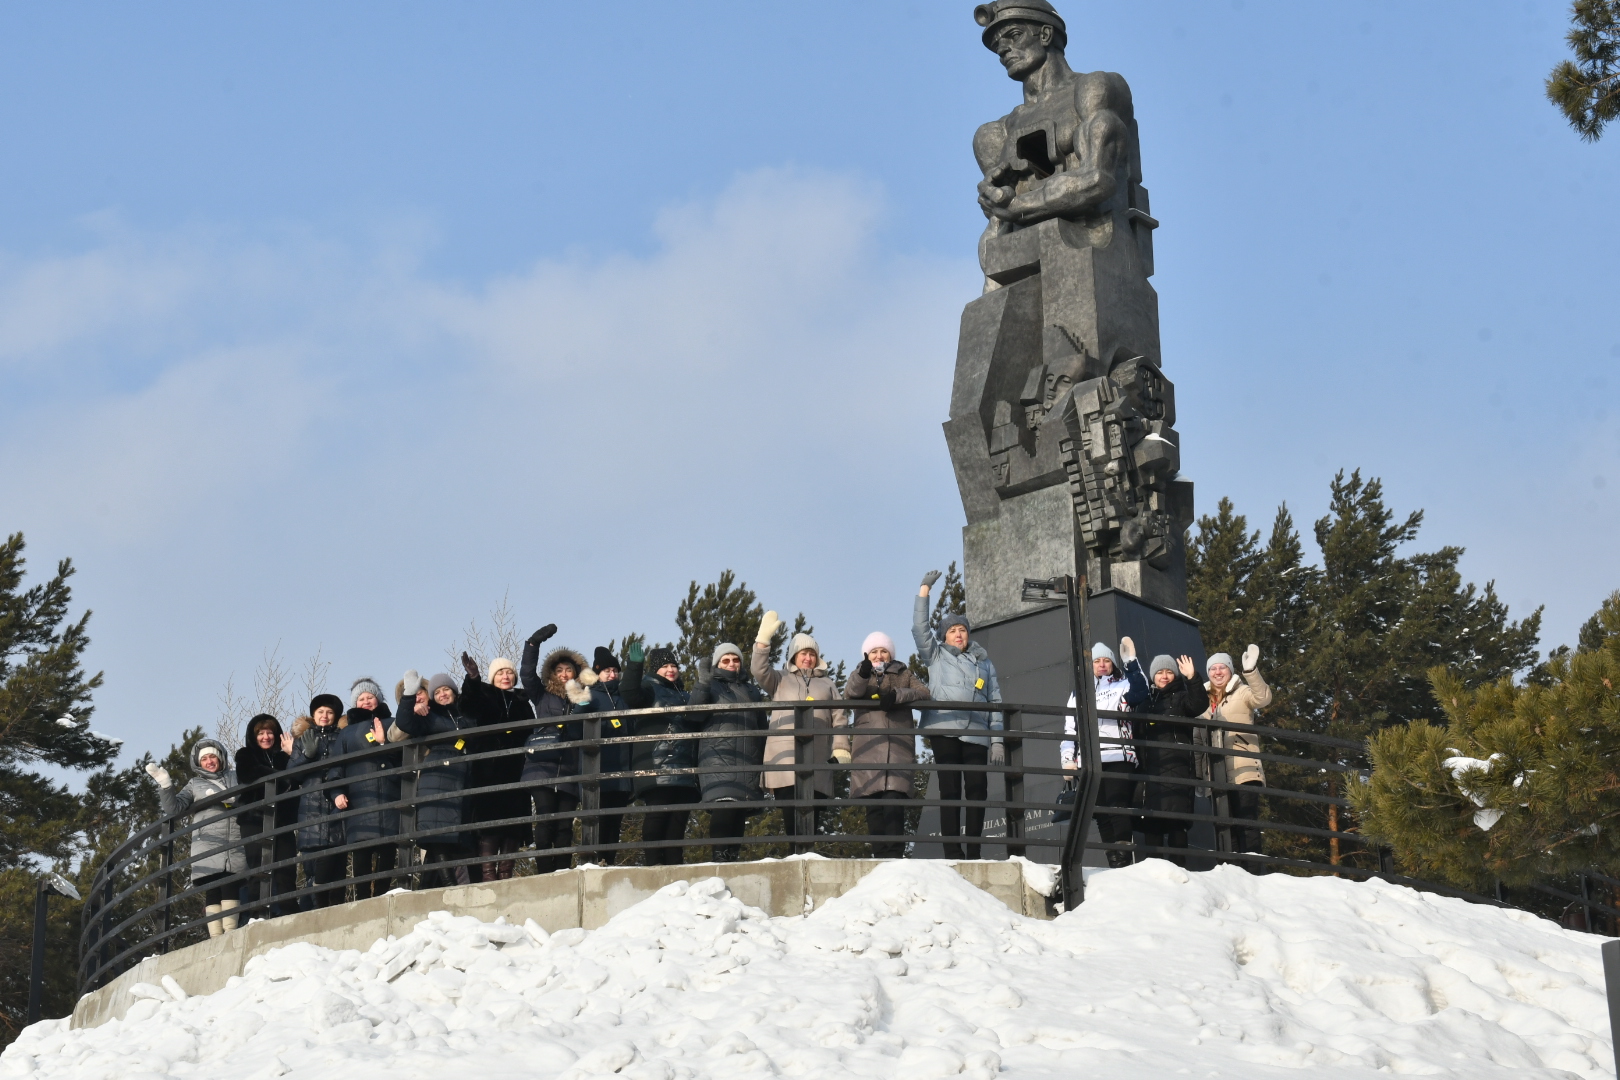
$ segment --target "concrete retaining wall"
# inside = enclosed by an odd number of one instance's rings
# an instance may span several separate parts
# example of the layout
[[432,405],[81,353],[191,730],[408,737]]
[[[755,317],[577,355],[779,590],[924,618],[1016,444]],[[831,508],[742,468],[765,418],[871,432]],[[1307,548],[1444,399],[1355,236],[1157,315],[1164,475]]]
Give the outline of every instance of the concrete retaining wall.
[[[72,1027],[92,1027],[123,1016],[133,1002],[128,989],[136,983],[158,984],[164,975],[172,976],[188,994],[207,994],[223,988],[229,978],[242,974],[248,959],[285,944],[302,940],[333,949],[367,949],[381,937],[405,935],[432,911],[443,910],[491,921],[500,915],[517,924],[531,918],[550,933],[569,928],[593,929],[674,881],[720,876],[735,897],[774,916],[801,915],[848,891],[881,860],[794,859],[762,862],[645,867],[581,868],[485,884],[398,893],[329,908],[258,921],[227,934],[170,953],[150,956],[106,985],[80,998],[71,1017]],[[1048,918],[1047,898],[1026,886],[1019,863],[964,861],[953,864],[962,877],[1027,916]]]

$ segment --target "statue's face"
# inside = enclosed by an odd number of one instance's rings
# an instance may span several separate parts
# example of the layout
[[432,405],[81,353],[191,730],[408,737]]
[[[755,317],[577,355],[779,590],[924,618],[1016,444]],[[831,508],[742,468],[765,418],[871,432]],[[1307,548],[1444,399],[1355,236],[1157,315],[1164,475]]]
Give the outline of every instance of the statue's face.
[[1010,21],[999,29],[993,39],[993,46],[1011,79],[1022,81],[1044,65],[1054,34],[1053,27],[1026,21]]

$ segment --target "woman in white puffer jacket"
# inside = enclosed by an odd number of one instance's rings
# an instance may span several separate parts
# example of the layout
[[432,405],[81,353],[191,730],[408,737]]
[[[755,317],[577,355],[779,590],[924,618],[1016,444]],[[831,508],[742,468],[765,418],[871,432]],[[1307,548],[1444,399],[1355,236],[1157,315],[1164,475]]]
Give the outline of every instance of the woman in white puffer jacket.
[[[1104,740],[1101,746],[1103,777],[1098,799],[1098,807],[1130,807],[1137,781],[1137,756],[1134,747]],[[1097,712],[1128,710],[1123,698],[1130,683],[1120,674],[1113,650],[1099,641],[1091,648]],[[1129,844],[1132,840],[1133,820],[1129,814],[1106,814],[1096,818],[1103,843]],[[1106,740],[1132,738],[1130,722],[1098,715],[1099,736]],[[1080,767],[1075,740],[1069,739],[1059,744],[1062,768],[1078,775]],[[1106,855],[1109,866],[1117,868],[1132,864],[1130,851],[1109,850]],[[1075,713],[1065,716],[1065,733],[1074,736],[1077,731]],[[1078,704],[1072,693],[1067,704],[1072,709]]]

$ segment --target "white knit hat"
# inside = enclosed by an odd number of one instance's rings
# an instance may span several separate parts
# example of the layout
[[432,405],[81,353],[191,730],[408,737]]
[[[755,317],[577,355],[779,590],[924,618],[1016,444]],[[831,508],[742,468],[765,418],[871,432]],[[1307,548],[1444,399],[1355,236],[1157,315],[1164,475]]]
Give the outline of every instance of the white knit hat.
[[872,649],[880,647],[887,649],[892,657],[896,654],[893,640],[886,634],[880,631],[874,631],[865,638],[861,647],[861,652],[863,656],[869,653]]
[[810,634],[800,632],[794,635],[787,652],[787,656],[790,663],[802,651],[807,649],[815,653],[818,661],[821,657],[821,651],[818,644]]
[[488,668],[488,678],[492,683],[495,673],[500,670],[508,670],[517,671],[516,667],[511,660],[503,657],[499,657],[490,661]]

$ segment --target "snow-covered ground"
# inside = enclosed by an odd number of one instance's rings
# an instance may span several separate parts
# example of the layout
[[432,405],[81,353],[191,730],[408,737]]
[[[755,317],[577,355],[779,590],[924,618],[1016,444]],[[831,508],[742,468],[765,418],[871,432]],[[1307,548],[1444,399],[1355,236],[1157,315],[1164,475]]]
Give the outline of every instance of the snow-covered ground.
[[938,862],[883,865],[849,893],[802,918],[771,918],[731,897],[717,878],[674,884],[594,931],[557,932],[436,913],[404,938],[377,943],[368,953],[291,945],[250,961],[246,974],[215,994],[186,998],[179,986],[147,987],[127,1019],[72,1032],[59,1020],[30,1027],[0,1058],[0,1077],[249,1080],[365,1080],[503,1080],[507,1078],[864,1077],[911,1080],[942,1076],[1028,1078],[1282,1077],[1322,1068],[1341,1078],[1393,1073],[1466,1078],[1613,1076],[1598,940],[1532,917],[1373,883],[1251,875],[1231,867],[1193,875],[1159,861],[1092,876],[1088,903],[1050,923],[1018,916]]

